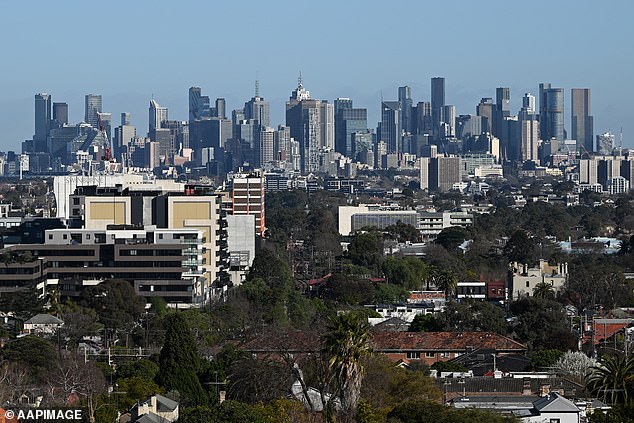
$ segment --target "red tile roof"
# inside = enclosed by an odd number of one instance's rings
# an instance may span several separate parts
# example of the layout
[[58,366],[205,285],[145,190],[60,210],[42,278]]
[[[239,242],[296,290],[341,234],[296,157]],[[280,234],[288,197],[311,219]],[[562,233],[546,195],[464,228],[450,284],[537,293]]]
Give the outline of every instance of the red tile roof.
[[[527,349],[524,345],[504,336],[490,332],[373,332],[373,349],[377,352],[416,351],[465,351],[469,348],[476,349],[489,349],[502,352],[523,352]],[[315,352],[320,350],[320,333],[310,331],[289,331],[287,332],[269,332],[241,345],[242,349],[252,352]]]
[[504,336],[491,332],[378,332],[374,334],[374,350],[378,352],[403,351],[456,351],[465,350],[469,347],[475,349],[490,349],[498,351],[526,351],[526,346]]

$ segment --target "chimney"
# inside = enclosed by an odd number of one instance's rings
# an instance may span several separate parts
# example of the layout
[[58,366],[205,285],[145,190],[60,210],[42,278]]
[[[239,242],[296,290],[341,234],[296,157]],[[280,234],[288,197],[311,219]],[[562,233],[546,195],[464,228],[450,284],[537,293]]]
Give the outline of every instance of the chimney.
[[532,379],[524,377],[526,378],[523,378],[523,382],[522,395],[531,395],[532,393],[531,384],[531,380]]

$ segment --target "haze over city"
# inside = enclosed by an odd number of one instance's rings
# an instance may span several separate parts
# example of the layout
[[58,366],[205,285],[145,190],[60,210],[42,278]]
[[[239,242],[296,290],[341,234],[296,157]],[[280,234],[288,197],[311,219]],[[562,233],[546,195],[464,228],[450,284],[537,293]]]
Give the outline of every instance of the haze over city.
[[255,78],[260,80],[260,93],[271,103],[271,124],[284,123],[284,104],[295,87],[300,70],[313,97],[331,101],[338,97],[353,97],[356,106],[368,109],[368,127],[373,127],[380,118],[381,94],[385,100],[396,100],[398,86],[411,85],[413,101],[429,101],[431,76],[445,76],[447,104],[455,104],[457,114],[471,114],[482,97],[494,97],[496,87],[511,87],[511,112],[519,110],[524,92],[537,94],[539,82],[548,82],[565,90],[565,127],[570,132],[570,88],[586,87],[592,90],[591,104],[595,134],[623,127],[624,147],[634,147],[634,126],[629,118],[629,100],[634,91],[630,77],[634,70],[631,41],[634,35],[629,19],[634,8],[630,1],[615,1],[608,6],[593,1],[533,2],[529,5],[502,1],[474,2],[341,2],[327,1],[316,3],[281,1],[271,4],[263,2],[229,3],[183,1],[131,2],[118,1],[96,7],[79,1],[2,3],[0,17],[0,34],[4,42],[0,103],[0,149],[20,151],[20,143],[34,135],[33,94],[47,91],[54,101],[68,102],[70,122],[83,121],[85,93],[103,94],[103,109],[117,116],[126,110],[141,133],[147,131],[147,107],[152,96],[170,111],[171,119],[188,119],[187,89],[196,84],[213,98],[226,97],[228,111],[240,106],[253,95]]

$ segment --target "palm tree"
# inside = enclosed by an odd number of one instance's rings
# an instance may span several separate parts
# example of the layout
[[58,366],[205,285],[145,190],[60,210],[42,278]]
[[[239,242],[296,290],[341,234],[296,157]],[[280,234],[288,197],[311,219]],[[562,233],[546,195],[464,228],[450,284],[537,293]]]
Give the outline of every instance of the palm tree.
[[533,290],[533,296],[539,298],[544,298],[542,299],[550,298],[554,299],[555,293],[554,287],[550,284],[544,281],[538,283]]
[[606,402],[613,404],[627,404],[634,389],[634,357],[603,356],[597,366],[593,366],[591,372],[587,378],[587,385],[590,390],[601,398]]
[[367,319],[361,315],[349,312],[337,316],[331,320],[328,326],[328,332],[323,335],[322,339],[324,352],[329,359],[329,367],[332,372],[341,401],[342,410],[352,417],[356,411],[360,396],[361,383],[363,378],[364,370],[362,363],[362,359],[371,352],[370,342],[371,336]]
[[434,283],[437,289],[439,289],[445,292],[446,297],[451,297],[455,294],[457,287],[458,280],[458,276],[452,271],[447,269],[436,269],[434,272]]

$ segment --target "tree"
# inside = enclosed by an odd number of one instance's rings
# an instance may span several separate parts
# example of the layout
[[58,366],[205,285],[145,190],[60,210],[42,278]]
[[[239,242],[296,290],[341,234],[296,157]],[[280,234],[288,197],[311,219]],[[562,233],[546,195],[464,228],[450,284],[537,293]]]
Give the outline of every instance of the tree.
[[530,350],[535,350],[545,348],[550,349],[554,348],[566,351],[576,349],[577,345],[577,338],[570,330],[568,323],[568,319],[560,304],[554,301],[546,299],[531,297],[525,297],[511,303],[510,308],[511,313],[517,318],[514,331],[519,340],[527,344]]
[[164,392],[153,380],[138,376],[135,376],[121,379],[117,382],[119,392],[124,392],[125,394],[119,398],[121,409],[128,409],[134,405],[135,403],[143,400],[156,393],[162,394]]
[[564,352],[560,350],[556,349],[540,349],[542,350],[533,351],[530,355],[531,365],[534,370],[538,370],[551,367],[563,356]]
[[398,220],[395,224],[387,226],[384,230],[388,237],[395,240],[399,242],[419,242],[421,238],[420,233],[415,227],[409,224],[404,223]]
[[13,312],[17,318],[24,320],[28,319],[39,313],[44,312],[44,306],[46,302],[46,299],[40,296],[38,289],[34,286],[15,292],[5,292],[0,295],[0,311],[7,312]]
[[71,311],[63,312],[62,319],[64,321],[64,325],[59,329],[61,337],[72,346],[77,346],[84,336],[96,335],[102,327],[98,322],[98,318],[95,310],[83,308],[76,311]]
[[537,298],[548,299],[555,299],[555,292],[554,287],[550,284],[544,281],[538,283],[533,290],[533,296]]
[[371,350],[370,346],[371,336],[367,320],[355,314],[349,312],[337,316],[330,321],[327,332],[323,335],[324,352],[329,359],[329,367],[334,373],[342,406],[342,410],[350,416],[355,414],[360,397],[360,392],[364,369],[362,359],[369,354]]
[[575,352],[569,351],[565,353],[554,363],[553,368],[560,375],[572,377],[576,379],[583,380],[588,374],[597,364],[596,360],[589,357],[582,352]]
[[492,303],[470,299],[465,299],[459,303],[453,302],[449,302],[443,312],[438,314],[435,319],[439,330],[450,331],[482,331],[493,332],[505,335],[508,330],[508,324],[506,323],[504,311],[498,306]]
[[175,312],[167,316],[165,341],[159,357],[159,366],[158,381],[167,391],[176,390],[183,396],[185,405],[201,405],[207,403],[207,397],[198,377],[197,373],[200,368],[200,360],[195,341],[187,322],[180,313]]
[[456,409],[428,400],[412,400],[402,402],[388,413],[388,421],[395,423],[425,423],[429,422],[446,423],[473,423],[488,422],[492,423],[513,422],[519,421],[513,417],[507,417],[497,413],[489,411],[476,409]]
[[534,242],[530,239],[525,231],[521,230],[516,230],[511,236],[503,250],[504,254],[510,262],[526,263],[531,264],[535,263],[537,260],[537,251]]
[[612,404],[627,404],[632,400],[631,396],[634,391],[634,357],[605,356],[600,359],[598,364],[592,367],[590,372],[586,379],[588,388],[605,402]]
[[432,278],[437,289],[442,290],[448,298],[453,297],[457,289],[458,277],[452,270],[446,268],[440,269],[441,268],[436,268],[432,270]]
[[145,310],[145,300],[136,293],[131,283],[125,280],[115,279],[111,279],[103,282],[98,285],[89,287],[82,292],[81,299],[81,304],[96,311],[100,321],[106,328],[119,329],[129,325],[137,320]]
[[414,318],[408,330],[410,332],[431,332],[440,331],[441,329],[433,314],[417,314]]
[[55,346],[51,342],[33,335],[31,335],[14,340],[7,343],[2,350],[2,357],[10,362],[17,363],[24,365],[32,379],[36,381],[46,380],[46,373],[49,369],[57,364],[58,356]]
[[383,243],[382,234],[377,231],[371,231],[364,233],[360,233],[355,236],[348,247],[348,254],[353,263],[354,264],[376,271],[379,269],[383,255]]
[[453,226],[444,229],[439,233],[437,237],[435,242],[443,246],[446,250],[451,252],[455,252],[458,246],[462,244],[468,236],[468,231],[460,227]]

